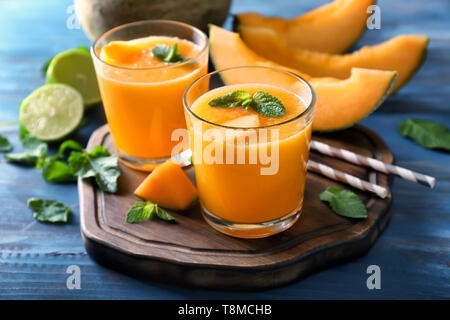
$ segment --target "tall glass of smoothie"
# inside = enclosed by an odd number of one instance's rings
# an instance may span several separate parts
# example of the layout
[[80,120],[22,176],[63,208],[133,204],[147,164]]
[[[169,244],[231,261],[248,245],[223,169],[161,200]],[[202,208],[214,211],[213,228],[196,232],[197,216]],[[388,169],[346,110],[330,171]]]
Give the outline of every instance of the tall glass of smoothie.
[[184,103],[198,190],[204,218],[211,226],[228,235],[246,238],[256,238],[269,236],[287,229],[299,219],[303,203],[315,97],[313,90],[307,82],[296,75],[286,71],[263,67],[237,67],[210,73],[196,80],[187,90],[184,97]]
[[107,121],[120,159],[127,165],[140,170],[151,171],[155,166],[169,158],[174,147],[179,144],[178,138],[172,139],[172,135],[176,129],[186,128],[182,100],[184,92],[190,83],[207,72],[208,58],[207,36],[195,27],[180,22],[161,20],[150,20],[132,23],[117,27],[103,34],[93,45],[92,54]]

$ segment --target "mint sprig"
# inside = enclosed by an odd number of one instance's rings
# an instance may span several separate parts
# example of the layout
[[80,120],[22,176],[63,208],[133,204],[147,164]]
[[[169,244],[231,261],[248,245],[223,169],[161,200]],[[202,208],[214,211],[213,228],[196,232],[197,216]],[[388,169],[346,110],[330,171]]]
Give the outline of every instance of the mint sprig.
[[20,136],[20,140],[24,149],[24,152],[20,153],[9,154],[5,155],[5,159],[9,162],[25,166],[36,166],[40,169],[39,163],[41,163],[48,154],[48,147],[47,143],[41,141],[30,134],[24,127],[20,127],[19,136]]
[[450,151],[450,132],[445,125],[440,123],[422,119],[407,119],[409,120],[402,121],[399,126],[399,130],[402,135],[411,139],[420,145],[425,148],[432,149],[439,149],[447,151]]
[[33,213],[35,219],[42,222],[61,223],[67,223],[69,218],[70,208],[59,202],[55,200],[51,200],[34,198],[30,198],[27,203],[29,208],[32,209]]
[[118,164],[118,160],[116,156],[111,155],[105,147],[98,145],[89,153],[85,151],[80,152],[78,151],[72,151],[68,159],[69,165],[75,175],[82,178],[94,178],[99,188],[110,193],[114,193],[117,192],[118,186],[118,179],[120,175],[120,170]]
[[152,49],[152,53],[155,58],[161,61],[165,62],[169,64],[176,64],[181,62],[185,60],[185,55],[179,53],[178,50],[178,44],[175,44],[171,47],[170,47],[166,45],[158,45]]
[[127,214],[126,222],[131,223],[135,223],[140,222],[144,220],[153,220],[158,217],[161,220],[168,222],[175,222],[175,218],[166,211],[150,201],[138,201],[132,206]]
[[351,218],[368,218],[366,207],[356,194],[348,190],[342,189],[338,187],[328,187],[325,191],[320,194],[320,200],[328,202],[333,211],[339,215]]
[[285,108],[280,100],[274,96],[266,92],[259,91],[252,95],[247,92],[243,90],[236,90],[238,91],[233,91],[223,96],[211,100],[208,104],[213,107],[228,108],[232,107],[241,106],[246,109],[250,106],[257,112],[265,116],[272,117],[279,117],[285,115]]

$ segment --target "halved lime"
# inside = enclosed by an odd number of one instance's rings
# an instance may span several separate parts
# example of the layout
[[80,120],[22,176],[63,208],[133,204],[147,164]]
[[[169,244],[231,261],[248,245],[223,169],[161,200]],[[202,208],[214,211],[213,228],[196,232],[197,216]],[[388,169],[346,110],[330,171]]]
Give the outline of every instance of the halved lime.
[[47,70],[46,77],[47,83],[62,83],[72,86],[80,92],[83,98],[84,105],[87,107],[93,106],[101,101],[99,90],[94,67],[92,59],[89,53],[83,50],[77,49],[71,49],[60,53],[53,58]]
[[63,84],[47,84],[33,91],[28,97],[24,99],[20,106],[19,118],[21,125],[25,127],[32,135],[41,140],[46,141],[55,141],[63,138],[72,132],[78,127],[82,120],[84,109],[82,96],[78,91],[71,87]]

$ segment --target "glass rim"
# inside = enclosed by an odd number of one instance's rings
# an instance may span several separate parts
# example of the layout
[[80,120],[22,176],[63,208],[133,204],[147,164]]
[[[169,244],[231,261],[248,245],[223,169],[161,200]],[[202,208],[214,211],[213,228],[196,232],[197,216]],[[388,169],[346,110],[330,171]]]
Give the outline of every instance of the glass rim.
[[[142,20],[128,23],[117,26],[109,30],[102,34],[99,38],[95,40],[91,48],[91,51],[94,57],[104,64],[110,67],[119,69],[140,71],[141,70],[152,70],[168,68],[179,67],[190,63],[202,55],[208,47],[208,36],[202,31],[194,26],[181,22],[172,20],[158,19],[150,19],[146,20]],[[159,24],[157,23],[166,24],[170,24],[191,29],[197,34],[198,34],[203,38],[205,43],[197,54],[184,61],[180,63],[169,65],[158,66],[150,67],[136,68],[111,64],[101,59],[98,55],[95,49],[98,43],[106,37],[111,34],[119,30],[124,28],[147,24]]]
[[[262,66],[239,66],[235,67],[231,67],[214,71],[206,74],[198,78],[188,86],[183,96],[183,102],[184,108],[188,110],[188,112],[196,118],[208,124],[226,129],[243,130],[259,129],[270,128],[280,126],[292,122],[308,115],[314,108],[316,101],[316,95],[314,90],[308,81],[307,81],[293,72],[279,68],[270,67]],[[198,82],[209,76],[213,76],[215,74],[227,71],[239,69],[249,69],[247,68],[256,69],[265,69],[283,73],[297,79],[305,84],[309,90],[311,94],[311,100],[308,106],[300,113],[294,117],[286,120],[279,123],[263,126],[253,127],[236,127],[219,124],[212,122],[201,117],[194,113],[188,105],[187,100],[187,95],[191,88]],[[289,90],[285,89],[294,94],[297,95]]]

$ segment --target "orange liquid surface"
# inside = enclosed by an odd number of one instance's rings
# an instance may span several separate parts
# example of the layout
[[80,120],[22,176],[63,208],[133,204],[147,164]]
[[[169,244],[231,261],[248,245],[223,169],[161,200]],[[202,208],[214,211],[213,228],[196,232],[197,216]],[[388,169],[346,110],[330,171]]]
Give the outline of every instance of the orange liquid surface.
[[[104,46],[98,54],[103,62],[96,61],[96,71],[106,115],[115,145],[122,152],[130,156],[142,158],[162,158],[170,156],[172,149],[179,141],[171,141],[172,132],[176,129],[186,127],[182,102],[183,93],[191,82],[207,72],[207,51],[200,52],[201,48],[189,41],[170,37],[152,36],[128,41],[113,41]],[[154,57],[151,50],[158,45],[166,45],[170,47],[176,43],[179,53],[185,55],[187,59],[194,57],[193,61],[170,66]]]
[[[258,127],[282,124],[266,129],[269,139],[273,130],[277,130],[279,138],[272,138],[265,144],[262,140],[262,129],[246,130],[257,134],[257,142],[248,140],[240,144],[237,139],[244,131],[231,129],[232,135],[222,141],[208,135],[206,130],[218,127],[203,123],[201,129],[197,126],[201,121],[190,115],[189,126],[197,184],[201,201],[204,208],[213,214],[226,220],[237,223],[258,223],[270,221],[286,216],[300,209],[302,205],[306,178],[306,166],[309,154],[309,144],[311,137],[311,123],[306,123],[303,117],[284,124],[281,123],[294,118],[305,110],[305,105],[298,96],[280,88],[264,85],[250,84],[223,87],[209,92],[197,99],[191,109],[199,118],[215,123],[235,127]],[[260,91],[265,91],[277,97],[283,104],[286,110],[285,115],[281,117],[265,117],[250,108],[246,110],[240,106],[227,109],[208,106],[208,102],[215,98],[235,90],[245,90],[251,94]],[[272,155],[272,162],[278,161],[278,169],[275,174],[261,175],[261,168],[270,167],[259,155],[260,149],[268,147],[267,154]],[[223,156],[223,164],[204,162],[205,151],[214,146]],[[246,153],[246,164],[237,163],[237,152]],[[226,163],[227,148],[232,149],[234,163]],[[250,153],[258,154],[256,163],[249,163]],[[201,149],[195,146],[201,141]],[[196,160],[202,156],[201,164]]]

